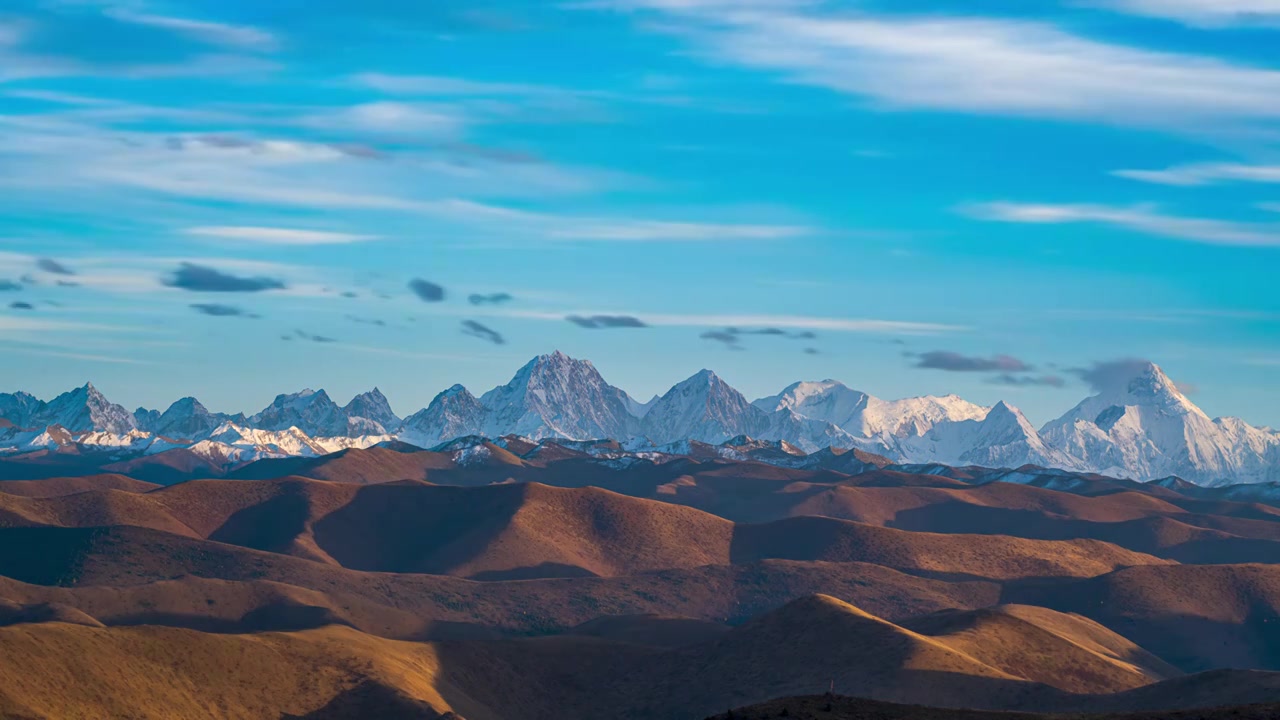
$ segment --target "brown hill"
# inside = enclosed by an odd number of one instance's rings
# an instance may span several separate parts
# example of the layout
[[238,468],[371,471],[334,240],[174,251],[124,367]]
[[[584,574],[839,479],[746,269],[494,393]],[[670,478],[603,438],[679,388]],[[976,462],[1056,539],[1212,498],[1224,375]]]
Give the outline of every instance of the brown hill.
[[839,696],[814,696],[780,699],[740,708],[710,717],[705,720],[763,720],[777,718],[792,718],[796,720],[1272,720],[1280,715],[1280,704],[1272,704],[1201,710],[1140,712],[1112,714],[1059,714],[1047,715],[1036,713],[947,709],[889,703]]
[[1169,562],[1094,540],[1044,541],[989,535],[946,535],[896,530],[819,517],[798,517],[764,525],[742,525],[735,530],[732,555],[735,562],[748,562],[765,558],[846,562],[852,561],[869,562],[901,570],[939,577],[1006,579],[1034,577],[1088,577],[1107,573],[1121,567]]
[[[438,662],[429,646],[377,639],[343,628],[329,628],[297,634],[215,635],[168,628],[98,628],[52,623],[0,628],[0,673],[6,680],[0,688],[0,715],[8,717],[70,718],[74,717],[189,718],[265,718],[285,715],[323,717],[322,710],[369,681],[392,689],[410,705],[442,712],[451,709],[432,681]],[[478,708],[472,720],[496,717]],[[460,705],[475,704],[464,698],[456,698]],[[403,718],[424,716],[399,714]]]
[[1230,565],[1196,566],[1171,565],[1129,568],[1095,578],[1068,583],[1030,583],[1008,587],[1005,594],[1006,601],[1036,605],[1088,616],[1187,672],[1195,672],[1215,668],[1251,668],[1280,669],[1280,565]]
[[1074,693],[1115,693],[1182,675],[1180,671],[1131,642],[1091,620],[1038,607],[1010,605],[969,611],[951,610],[903,621],[902,626],[938,640],[988,665],[1016,677],[1038,681]]
[[117,474],[75,476],[36,480],[22,480],[0,481],[0,493],[37,498],[53,497],[95,490],[116,490],[139,493],[146,493],[160,486]]
[[[873,563],[911,572],[962,578],[1082,577],[1103,574],[1124,566],[1169,562],[1092,540],[1039,541],[983,535],[939,535],[907,532],[818,517],[799,517],[762,525],[738,525],[688,507],[630,497],[594,488],[555,488],[534,484],[506,484],[467,488],[404,482],[364,486],[288,478],[261,482],[218,480],[194,481],[143,494],[110,490],[39,499],[0,495],[0,523],[10,526],[47,526],[71,528],[147,528],[185,537],[299,557],[358,570],[440,574],[489,580],[596,575],[624,575],[675,568],[747,563],[768,559]],[[157,557],[168,578],[183,566],[173,557]],[[141,564],[142,547],[125,550]],[[214,555],[231,552],[226,548],[209,548]]]

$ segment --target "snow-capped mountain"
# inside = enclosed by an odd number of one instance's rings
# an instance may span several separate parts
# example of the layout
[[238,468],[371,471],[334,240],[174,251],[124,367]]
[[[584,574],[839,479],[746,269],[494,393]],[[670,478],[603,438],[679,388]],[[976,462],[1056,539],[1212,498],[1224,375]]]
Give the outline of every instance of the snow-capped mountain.
[[755,436],[768,428],[770,421],[768,414],[755,407],[740,393],[709,370],[704,370],[675,386],[649,408],[643,419],[643,435],[656,445],[664,445],[684,440],[694,440],[717,445],[737,436]]
[[224,423],[233,422],[245,423],[244,415],[231,416],[219,413],[212,413],[193,397],[186,397],[175,402],[162,413],[152,410],[139,409],[134,415],[139,429],[157,435],[177,439],[192,439],[204,437]]
[[486,409],[464,386],[455,385],[435,397],[428,407],[405,419],[400,434],[402,439],[421,447],[431,447],[461,437],[481,434],[485,424]]
[[14,426],[20,428],[32,427],[32,420],[42,407],[44,403],[29,393],[23,392],[12,393],[0,393],[0,417],[6,420]]
[[[305,389],[296,393],[278,395],[270,405],[248,419],[250,428],[278,431],[285,431],[295,427],[308,435],[327,437],[347,435],[349,431],[348,415],[322,390]],[[373,428],[358,428],[362,431]]]
[[886,401],[852,389],[833,379],[820,382],[802,382],[791,385],[778,395],[754,401],[756,406],[768,412],[789,409],[801,416],[830,423],[856,438],[898,437],[920,437],[939,423],[983,419],[991,409],[974,404],[953,395],[939,398],[930,396],[892,401]]
[[572,439],[629,438],[637,433],[640,423],[630,410],[633,400],[623,391],[606,383],[594,366],[588,361],[577,360],[558,352],[536,358],[519,370],[511,381],[484,394],[479,400],[485,409],[484,434],[494,438],[508,433],[534,438],[559,437]]
[[999,402],[983,418],[936,422],[922,436],[901,438],[902,455],[909,457],[913,462],[933,462],[956,466],[973,465],[995,468],[1014,468],[1029,465],[1077,470],[1084,469],[1078,461],[1052,448],[1047,447],[1034,427],[1020,411],[1004,402]]
[[381,391],[376,387],[372,390],[355,396],[342,410],[350,420],[361,418],[376,423],[382,432],[395,432],[400,428],[402,421],[391,409],[389,401]]
[[1211,419],[1189,400],[1157,365],[1146,363],[1130,377],[1116,379],[1058,419],[1047,424],[1040,432],[1046,443],[1096,472],[1146,479],[1176,476],[1204,485],[1268,482],[1280,480],[1280,437],[1234,418]]
[[138,428],[134,416],[122,407],[110,402],[90,383],[60,395],[48,402],[35,401],[33,397],[25,393],[5,396],[0,403],[0,410],[17,428],[42,430],[48,426],[57,425],[71,432],[86,432],[94,430],[123,435]]
[[33,451],[154,454],[180,448],[221,463],[241,463],[265,457],[310,456],[393,441],[430,449],[465,437],[506,438],[531,448],[548,439],[560,442],[545,452],[618,453],[618,462],[672,455],[721,458],[750,457],[799,467],[811,461],[841,471],[874,465],[850,449],[914,467],[974,466],[1020,469],[1026,466],[1103,474],[1146,481],[1175,476],[1202,485],[1280,482],[1280,434],[1231,418],[1210,419],[1156,366],[1147,364],[1107,386],[1038,431],[1019,410],[1002,401],[989,409],[952,396],[885,401],[833,381],[795,383],[777,395],[750,402],[711,370],[704,370],[643,405],[606,381],[591,363],[556,353],[533,359],[507,383],[477,397],[459,384],[439,394],[426,408],[400,421],[379,389],[371,390],[341,408],[320,390],[278,396],[269,407],[249,418],[211,413],[192,397],[179,400],[162,413],[141,409],[132,415],[87,384],[45,403],[25,393],[0,394],[0,454]]

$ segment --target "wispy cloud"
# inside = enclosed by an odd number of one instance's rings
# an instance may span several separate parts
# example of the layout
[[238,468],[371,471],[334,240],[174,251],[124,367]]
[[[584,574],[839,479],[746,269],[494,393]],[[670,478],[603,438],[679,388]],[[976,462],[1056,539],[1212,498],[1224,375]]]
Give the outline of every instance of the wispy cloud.
[[215,303],[198,303],[189,305],[194,311],[207,315],[217,317],[240,317],[252,319],[256,319],[261,316],[247,311],[237,306]]
[[169,287],[196,292],[239,293],[249,293],[284,289],[288,286],[281,279],[263,276],[249,277],[233,275],[211,267],[190,263],[182,263],[180,267],[168,276],[162,279],[162,283]]
[[204,43],[253,50],[274,50],[278,44],[276,37],[270,32],[251,26],[229,24],[218,22],[136,12],[122,8],[111,8],[105,11],[106,15],[118,21],[171,31]]
[[510,294],[505,292],[487,294],[472,294],[468,296],[468,302],[473,305],[501,305],[513,301],[514,297]]
[[914,367],[922,369],[929,369],[956,372],[1003,372],[1007,373],[1026,372],[1034,369],[1031,365],[1017,358],[1007,355],[997,355],[990,357],[967,356],[959,353],[947,351],[931,351],[917,355]]
[[[567,313],[542,311],[504,310],[488,312],[489,316],[561,321],[570,315],[582,317],[615,316],[633,317],[650,326],[759,328],[772,327],[802,330],[823,330],[837,332],[914,335],[929,335],[966,331],[967,327],[944,324],[871,319],[857,319],[784,315],[749,315],[731,314],[719,315],[646,313],[642,312],[598,312],[584,311]],[[739,333],[722,331],[736,337]]]
[[1280,224],[1255,224],[1215,219],[1188,217],[1166,214],[1149,206],[1119,207],[1100,205],[1068,205],[998,202],[967,206],[961,211],[974,218],[996,222],[1050,225],[1092,223],[1125,229],[1149,235],[1206,244],[1247,247],[1280,247]]
[[432,303],[442,302],[445,298],[446,294],[445,289],[439,285],[421,278],[414,278],[409,282],[408,287],[417,297],[425,302]]
[[42,271],[52,274],[66,276],[71,276],[76,274],[74,271],[62,263],[51,258],[39,258],[36,262],[36,266]]
[[1113,172],[1116,176],[1147,183],[1172,186],[1189,187],[1234,182],[1243,183],[1280,184],[1280,165],[1256,165],[1236,163],[1203,163],[1177,166],[1159,170],[1120,170]]
[[871,99],[888,109],[916,109],[1055,118],[1143,126],[1219,131],[1225,126],[1280,121],[1280,72],[1230,62],[1214,57],[1152,50],[1093,40],[1041,22],[957,16],[825,12],[823,3],[761,3],[748,8],[691,0],[626,1],[594,4],[646,8],[667,14],[667,20],[650,26],[683,36],[713,60],[779,73],[791,82],[822,87]]
[[571,315],[565,318],[570,323],[586,329],[627,329],[644,328],[648,325],[637,317],[624,315],[601,315],[587,316]]
[[1066,386],[1066,381],[1062,377],[1054,375],[1031,376],[1007,374],[996,375],[987,381],[992,384],[1001,385],[1012,387],[1039,387],[1062,388]]
[[1280,26],[1280,3],[1276,0],[1085,0],[1088,4],[1128,14],[1172,20],[1191,26],[1205,28],[1215,28],[1233,26]]
[[271,245],[323,245],[346,244],[377,239],[374,235],[357,234],[286,228],[243,226],[201,226],[184,229],[183,233],[192,236],[224,239],[229,240],[256,242]]
[[464,320],[461,324],[462,334],[478,338],[497,345],[503,345],[506,341],[504,337],[498,332],[476,321],[470,320]]

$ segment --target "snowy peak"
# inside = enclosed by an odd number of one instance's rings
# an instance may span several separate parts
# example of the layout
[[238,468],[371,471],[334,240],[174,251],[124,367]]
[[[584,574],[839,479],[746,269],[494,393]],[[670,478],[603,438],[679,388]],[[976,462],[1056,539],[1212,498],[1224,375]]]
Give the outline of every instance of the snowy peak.
[[559,438],[582,440],[627,437],[634,435],[639,423],[630,410],[632,399],[623,391],[608,384],[590,362],[574,359],[558,351],[552,354],[537,357],[520,369],[509,383],[485,393],[479,400],[486,410],[484,434],[495,437],[507,434],[515,434],[536,439]]
[[485,407],[463,386],[455,385],[436,396],[428,407],[405,419],[401,433],[403,439],[420,447],[432,447],[459,437],[478,435],[482,432],[486,415]]
[[97,430],[122,435],[136,429],[137,425],[134,416],[122,407],[109,402],[90,382],[83,386],[62,394],[42,406],[29,421],[33,427],[58,425],[71,432],[85,432]]
[[253,428],[272,431],[284,431],[294,427],[313,437],[334,437],[348,434],[348,417],[329,397],[323,390],[305,389],[297,393],[278,395],[270,406],[248,419]]
[[1159,366],[1149,362],[1141,362],[1130,365],[1128,373],[1117,373],[1115,377],[1099,378],[1097,393],[1091,400],[1092,406],[1133,406],[1158,410],[1171,414],[1189,414],[1208,417],[1180,391],[1176,383],[1167,376]]
[[1280,438],[1231,417],[1212,420],[1180,391],[1175,383],[1154,363],[1117,363],[1113,372],[1091,379],[1098,392],[1040,430],[1046,444],[1093,471],[1144,480],[1175,475],[1200,484],[1268,482],[1280,479]]
[[144,423],[140,422],[140,428],[157,435],[177,439],[197,440],[205,437],[225,422],[244,422],[243,415],[232,416],[212,413],[194,397],[186,397],[175,402],[163,413]]
[[376,386],[374,389],[356,396],[342,409],[349,419],[362,418],[369,420],[388,431],[395,431],[401,424],[401,419],[392,411],[389,401]]
[[654,444],[663,445],[684,440],[694,440],[717,445],[740,435],[757,436],[769,428],[769,417],[766,412],[748,402],[744,396],[721,379],[713,371],[703,370],[690,378],[676,385],[650,407],[643,420],[644,433]]
[[19,391],[15,393],[0,393],[0,418],[7,420],[18,428],[28,428],[33,426],[32,420],[42,407],[44,403],[29,393]]

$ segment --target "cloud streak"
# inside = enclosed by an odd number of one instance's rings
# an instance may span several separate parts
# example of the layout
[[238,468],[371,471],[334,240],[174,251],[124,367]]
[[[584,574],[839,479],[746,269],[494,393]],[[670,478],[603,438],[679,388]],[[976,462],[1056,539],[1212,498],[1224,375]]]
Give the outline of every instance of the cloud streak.
[[1017,358],[1006,355],[998,355],[987,357],[968,356],[948,351],[932,351],[919,354],[914,368],[929,369],[953,372],[997,372],[1014,373],[1032,371],[1034,367]]
[[511,294],[503,292],[488,294],[471,294],[468,298],[468,302],[473,305],[500,305],[510,302],[515,299]]
[[650,326],[684,327],[779,328],[798,330],[899,335],[933,335],[968,331],[968,327],[948,324],[870,319],[860,319],[783,315],[716,314],[664,314],[658,313],[577,311],[568,314],[542,311],[504,310],[491,312],[491,316],[562,321],[568,315],[584,317],[605,316],[628,316],[636,318]]
[[441,286],[421,278],[414,278],[408,284],[409,289],[420,299],[425,302],[432,303],[443,302],[446,294],[444,288]]
[[39,258],[36,263],[38,269],[51,274],[67,276],[72,276],[76,274],[73,270],[56,260],[49,258]]
[[247,311],[237,306],[215,303],[196,303],[189,306],[198,313],[215,317],[239,317],[243,318],[256,319],[261,316]]
[[1119,170],[1112,173],[1116,176],[1145,183],[1182,187],[1189,187],[1228,183],[1280,184],[1280,165],[1256,165],[1237,163],[1200,163],[1172,167],[1161,170]]
[[685,38],[713,60],[781,74],[786,80],[867,98],[890,110],[906,109],[1040,117],[1136,126],[1218,131],[1225,125],[1273,123],[1280,119],[1280,72],[1228,62],[1214,57],[1151,50],[1088,39],[1042,22],[957,16],[822,12],[823,3],[759,3],[746,7],[689,0],[644,0],[602,4],[664,12],[668,21],[651,25]]
[[1091,0],[1089,4],[1126,14],[1171,20],[1190,26],[1202,28],[1220,28],[1234,26],[1280,26],[1280,1],[1274,0]]
[[503,345],[506,341],[504,337],[498,332],[476,321],[470,320],[464,320],[461,324],[462,334],[484,340],[496,345]]
[[111,8],[104,13],[117,21],[167,30],[209,44],[252,50],[274,50],[278,44],[275,37],[270,33],[255,27],[152,14],[139,13],[120,8]]
[[368,235],[285,228],[242,226],[201,226],[184,229],[183,233],[190,236],[240,241],[255,242],[270,245],[297,246],[346,244],[378,239],[375,235]]
[[646,323],[636,317],[624,315],[599,315],[587,316],[571,315],[565,318],[569,322],[582,328],[591,329],[632,329],[649,327]]
[[1254,224],[1206,218],[1189,217],[1167,214],[1147,206],[1127,207],[1081,204],[1041,204],[997,202],[963,207],[961,212],[976,219],[1008,223],[1050,225],[1073,224],[1095,224],[1119,228],[1153,236],[1214,245],[1246,247],[1280,247],[1280,224]]
[[211,267],[189,263],[182,263],[180,267],[167,277],[162,278],[162,284],[169,287],[195,292],[225,292],[248,293],[286,289],[286,284],[278,278],[262,277],[246,277],[229,274]]

